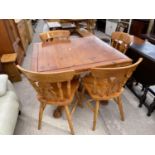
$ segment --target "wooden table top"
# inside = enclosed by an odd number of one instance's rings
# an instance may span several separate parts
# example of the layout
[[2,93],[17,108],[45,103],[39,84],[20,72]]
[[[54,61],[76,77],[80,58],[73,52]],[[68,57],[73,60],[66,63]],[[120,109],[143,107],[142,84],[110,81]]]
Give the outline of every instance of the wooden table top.
[[94,36],[88,36],[90,37],[79,38],[68,41],[70,42],[56,43],[34,43],[33,46],[32,67],[32,71],[40,72],[53,71],[57,71],[74,70],[78,72],[86,71],[93,67],[99,67],[104,66],[102,67],[111,66],[124,66],[132,63],[131,59],[126,56],[115,49],[98,38]]

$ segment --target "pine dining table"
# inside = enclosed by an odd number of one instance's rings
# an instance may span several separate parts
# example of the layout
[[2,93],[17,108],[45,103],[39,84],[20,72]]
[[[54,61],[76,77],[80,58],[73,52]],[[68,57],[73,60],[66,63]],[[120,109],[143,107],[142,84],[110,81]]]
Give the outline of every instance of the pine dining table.
[[[128,57],[112,47],[95,36],[91,34],[91,36],[70,39],[69,41],[53,42],[41,43],[43,42],[35,43],[33,45],[32,62],[31,66],[31,70],[35,72],[55,72],[71,70],[75,70],[78,76],[79,75],[85,72],[88,72],[91,68],[98,67],[113,67],[124,66],[128,65],[132,63],[132,60]],[[61,113],[61,112],[60,108],[58,108],[54,111]]]

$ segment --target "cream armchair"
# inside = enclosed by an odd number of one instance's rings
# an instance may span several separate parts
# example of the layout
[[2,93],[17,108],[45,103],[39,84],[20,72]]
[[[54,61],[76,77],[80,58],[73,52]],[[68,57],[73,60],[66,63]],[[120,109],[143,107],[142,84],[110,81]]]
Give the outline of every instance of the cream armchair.
[[0,75],[0,135],[5,134],[9,135],[14,133],[14,131],[16,124],[18,116],[19,110],[19,102],[14,90],[14,88],[10,81],[8,80],[8,76],[3,74],[4,75]]

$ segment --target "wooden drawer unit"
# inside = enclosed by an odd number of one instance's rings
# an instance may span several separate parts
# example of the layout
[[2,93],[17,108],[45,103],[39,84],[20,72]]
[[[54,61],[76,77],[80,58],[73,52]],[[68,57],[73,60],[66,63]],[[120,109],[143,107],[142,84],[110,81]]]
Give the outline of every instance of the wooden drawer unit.
[[17,25],[17,27],[19,34],[22,44],[23,47],[26,52],[28,46],[29,40],[28,32],[27,29],[25,20],[20,20],[16,23]]
[[2,55],[1,60],[1,64],[2,62],[3,69],[6,74],[8,74],[9,78],[12,82],[17,82],[21,80],[21,77],[19,72],[17,68],[15,63],[17,56],[17,54],[15,53],[11,54],[6,54]]

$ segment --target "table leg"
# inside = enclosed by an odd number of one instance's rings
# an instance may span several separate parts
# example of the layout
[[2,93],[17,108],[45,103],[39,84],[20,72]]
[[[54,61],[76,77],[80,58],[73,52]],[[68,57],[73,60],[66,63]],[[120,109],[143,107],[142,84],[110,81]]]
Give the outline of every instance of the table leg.
[[143,103],[145,106],[145,101],[147,96],[148,88],[144,88],[145,90],[144,89],[144,93],[140,98],[139,97],[140,101],[139,107],[142,107]]
[[62,115],[62,111],[64,110],[64,106],[59,106],[54,110],[53,115],[53,117],[56,118],[60,118]]

